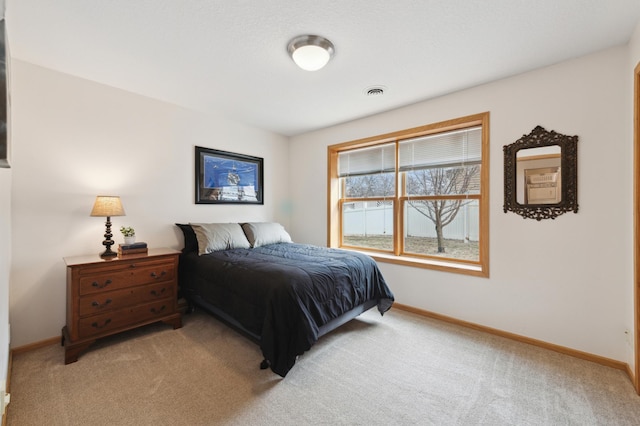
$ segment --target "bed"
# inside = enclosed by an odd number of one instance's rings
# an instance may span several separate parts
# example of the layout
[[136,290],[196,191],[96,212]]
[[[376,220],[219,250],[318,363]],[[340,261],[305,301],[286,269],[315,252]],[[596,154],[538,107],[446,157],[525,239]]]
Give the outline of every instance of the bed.
[[179,263],[179,279],[180,293],[191,306],[199,307],[216,316],[259,344],[264,358],[261,367],[270,369],[284,378],[294,365],[298,356],[309,349],[322,336],[374,306],[382,315],[391,308],[394,298],[374,260],[368,256],[356,252],[294,243],[281,225],[276,223],[192,223],[188,224],[176,224],[183,232],[185,244]]

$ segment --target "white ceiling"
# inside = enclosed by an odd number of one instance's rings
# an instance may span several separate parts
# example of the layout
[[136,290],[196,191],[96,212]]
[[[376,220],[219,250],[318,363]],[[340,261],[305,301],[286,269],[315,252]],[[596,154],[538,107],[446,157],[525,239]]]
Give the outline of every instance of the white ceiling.
[[[24,61],[200,111],[218,112],[251,125],[287,135],[294,135],[381,112],[626,43],[640,20],[640,0],[257,0],[6,0],[6,18],[11,56]],[[324,69],[312,73],[296,67],[286,52],[287,41],[300,34],[317,34],[329,38],[337,49],[333,59]],[[376,85],[387,86],[385,96],[367,97],[364,89]]]

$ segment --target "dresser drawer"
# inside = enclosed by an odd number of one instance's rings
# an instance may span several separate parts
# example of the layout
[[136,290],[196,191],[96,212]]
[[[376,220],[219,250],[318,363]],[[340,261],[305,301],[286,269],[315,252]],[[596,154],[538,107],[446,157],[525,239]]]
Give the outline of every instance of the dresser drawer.
[[134,262],[109,270],[91,271],[83,270],[79,280],[79,291],[80,295],[85,295],[99,292],[115,290],[129,287],[133,285],[138,285],[173,280],[175,276],[175,264],[171,261],[162,261],[150,262]]
[[174,263],[165,264],[161,264],[136,268],[131,270],[131,281],[137,284],[147,284],[173,280],[175,275]]
[[80,288],[80,295],[82,295],[104,291],[112,290],[129,286],[131,273],[127,271],[120,271],[116,272],[109,272],[98,275],[94,275],[80,278],[79,284]]
[[90,294],[80,297],[78,305],[79,315],[83,317],[105,312],[156,300],[170,296],[175,294],[173,282],[162,282],[155,284],[132,287],[114,291]]
[[153,319],[162,317],[172,312],[174,301],[170,298],[154,302],[122,309],[116,310],[93,316],[80,319],[78,329],[80,338],[85,338],[106,333],[117,329],[146,321],[152,321]]

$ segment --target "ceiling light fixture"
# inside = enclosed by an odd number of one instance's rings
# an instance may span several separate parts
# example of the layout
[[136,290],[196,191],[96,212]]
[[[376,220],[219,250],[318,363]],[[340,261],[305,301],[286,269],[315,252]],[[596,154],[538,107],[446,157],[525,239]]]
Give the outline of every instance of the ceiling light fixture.
[[304,70],[309,71],[315,71],[324,67],[332,57],[335,51],[334,45],[327,39],[323,37],[315,35],[301,35],[293,39],[288,43],[287,50],[289,54],[297,65]]

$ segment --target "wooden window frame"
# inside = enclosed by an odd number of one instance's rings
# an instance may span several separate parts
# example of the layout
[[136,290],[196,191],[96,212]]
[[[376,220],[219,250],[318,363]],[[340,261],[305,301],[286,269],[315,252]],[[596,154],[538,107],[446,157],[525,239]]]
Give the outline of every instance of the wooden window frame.
[[[477,114],[395,132],[328,146],[328,183],[327,188],[328,226],[327,245],[330,247],[361,251],[365,252],[378,261],[422,268],[438,270],[482,277],[489,277],[489,118],[489,111]],[[403,236],[403,208],[407,198],[403,191],[395,195],[393,199],[386,197],[384,201],[393,201],[394,233],[394,253],[389,252],[342,246],[342,231],[341,204],[346,202],[383,200],[383,197],[373,197],[365,199],[340,199],[340,180],[338,176],[338,156],[340,152],[358,148],[362,148],[391,142],[396,143],[396,183],[400,177],[397,152],[400,141],[412,138],[458,130],[478,126],[482,127],[482,154],[480,178],[480,194],[467,196],[463,198],[477,199],[479,203],[479,261],[466,261],[458,259],[424,257],[417,254],[402,254],[404,241]],[[410,200],[429,199],[461,198],[457,196],[444,195],[419,197],[412,196]],[[397,187],[404,188],[404,183]]]

